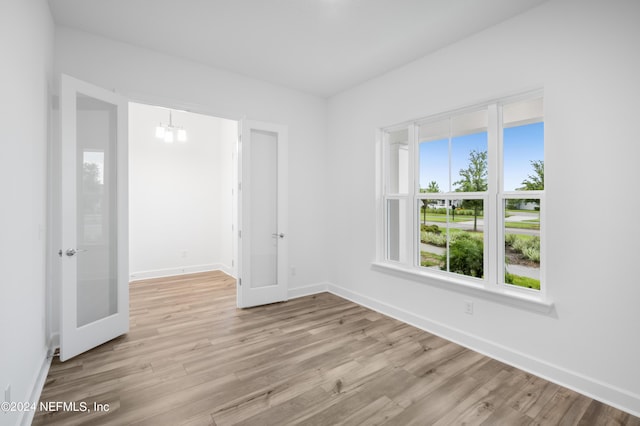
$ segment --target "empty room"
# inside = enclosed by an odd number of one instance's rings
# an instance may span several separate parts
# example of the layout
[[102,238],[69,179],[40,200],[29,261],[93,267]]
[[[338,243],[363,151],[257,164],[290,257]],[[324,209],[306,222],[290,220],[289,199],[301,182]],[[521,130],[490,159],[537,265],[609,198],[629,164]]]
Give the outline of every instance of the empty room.
[[448,424],[640,425],[640,308],[640,287],[633,268],[639,257],[636,184],[640,177],[637,119],[640,115],[640,2],[633,0],[372,0],[225,0],[172,2],[167,0],[4,0],[0,6],[0,44],[3,54],[0,121],[5,131],[0,158],[2,196],[0,246],[0,384],[0,425],[122,425]]

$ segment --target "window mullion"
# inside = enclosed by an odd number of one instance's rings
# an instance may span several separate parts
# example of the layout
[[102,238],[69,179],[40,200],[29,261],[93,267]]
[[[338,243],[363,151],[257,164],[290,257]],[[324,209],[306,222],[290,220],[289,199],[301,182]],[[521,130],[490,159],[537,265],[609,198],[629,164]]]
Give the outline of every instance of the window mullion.
[[500,214],[501,210],[500,206],[499,195],[501,182],[500,173],[502,160],[501,157],[501,116],[498,105],[494,103],[488,106],[488,127],[487,131],[488,145],[488,199],[485,208],[485,243],[487,246],[485,262],[486,280],[487,285],[498,282],[500,259],[505,257],[499,245],[501,229],[500,223]]
[[409,226],[406,227],[406,248],[409,259],[412,259],[410,265],[412,266],[419,265],[419,237],[417,240],[414,236],[419,235],[419,220],[417,216],[417,206],[418,202],[416,196],[416,188],[418,179],[416,175],[416,164],[417,158],[416,151],[416,136],[417,126],[411,123],[408,127],[408,174],[409,178],[407,208],[407,214],[406,219]]

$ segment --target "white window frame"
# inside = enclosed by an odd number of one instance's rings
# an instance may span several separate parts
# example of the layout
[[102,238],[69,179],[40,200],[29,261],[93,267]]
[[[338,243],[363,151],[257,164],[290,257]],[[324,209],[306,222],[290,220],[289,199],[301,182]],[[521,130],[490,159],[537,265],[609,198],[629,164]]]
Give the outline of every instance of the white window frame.
[[[376,129],[376,174],[377,236],[376,259],[373,263],[374,269],[421,282],[466,293],[541,312],[549,312],[554,305],[547,297],[547,282],[545,278],[546,253],[545,222],[546,203],[544,191],[503,191],[503,138],[502,105],[543,96],[543,90],[536,90],[512,96],[496,99],[425,118]],[[419,142],[418,132],[419,126],[426,123],[460,115],[486,107],[488,114],[488,190],[483,193],[446,192],[440,193],[419,193],[419,182],[417,146]],[[450,272],[428,269],[420,266],[420,221],[418,205],[424,197],[447,200],[476,198],[484,200],[484,278],[470,277]],[[504,237],[504,200],[516,198],[540,198],[541,267],[540,272],[541,290],[535,290],[504,283],[505,256]],[[389,178],[388,133],[408,129],[408,146],[409,160],[407,170],[409,182],[407,193],[389,193],[388,188]],[[404,249],[409,253],[407,262],[387,260],[387,201],[394,199],[406,200],[407,205],[405,245]]]

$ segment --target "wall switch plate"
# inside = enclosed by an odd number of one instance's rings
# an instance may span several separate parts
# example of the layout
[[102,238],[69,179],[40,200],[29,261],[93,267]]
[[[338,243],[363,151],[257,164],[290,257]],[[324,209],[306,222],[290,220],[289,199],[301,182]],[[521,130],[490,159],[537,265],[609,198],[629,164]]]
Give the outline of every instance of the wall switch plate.
[[464,312],[469,315],[473,315],[474,306],[472,301],[465,300],[467,301],[464,301]]

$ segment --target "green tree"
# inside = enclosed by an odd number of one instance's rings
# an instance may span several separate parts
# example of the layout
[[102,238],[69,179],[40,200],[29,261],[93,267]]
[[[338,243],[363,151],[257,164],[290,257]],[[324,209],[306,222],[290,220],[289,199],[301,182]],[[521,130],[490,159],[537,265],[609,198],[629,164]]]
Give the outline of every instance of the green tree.
[[426,189],[424,189],[424,192],[431,193],[436,193],[440,192],[439,186],[437,182],[435,181],[430,181]]
[[[469,155],[469,163],[467,168],[459,170],[460,180],[453,182],[457,192],[483,192],[488,190],[488,178],[487,151],[480,151],[472,150]],[[483,200],[464,200],[460,207],[471,209],[474,211],[474,232],[477,231],[477,218],[479,213],[483,208]]]
[[[435,181],[431,181],[426,188],[421,188],[420,191],[422,193],[439,193],[440,191],[438,183]],[[423,223],[426,226],[426,210],[428,206],[437,202],[432,199],[422,199]]]
[[532,160],[530,162],[533,168],[533,174],[529,174],[527,178],[522,183],[523,187],[518,188],[518,190],[526,190],[530,191],[535,190],[544,190],[544,160]]
[[[530,162],[533,168],[533,173],[529,174],[527,178],[523,180],[522,185],[524,185],[517,190],[525,191],[544,190],[544,160],[531,160]],[[539,204],[539,199],[526,199],[525,202],[530,202],[534,203]]]

